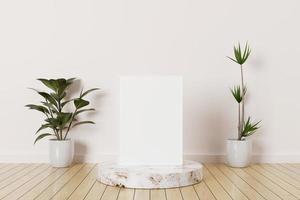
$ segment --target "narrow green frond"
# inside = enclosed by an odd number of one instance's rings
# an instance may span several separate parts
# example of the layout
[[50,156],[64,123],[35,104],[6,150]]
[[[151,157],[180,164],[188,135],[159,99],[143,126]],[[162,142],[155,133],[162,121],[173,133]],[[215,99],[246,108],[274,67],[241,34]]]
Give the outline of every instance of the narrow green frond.
[[53,128],[53,126],[51,124],[47,123],[48,124],[43,124],[36,132],[36,134],[42,130],[48,128]]
[[80,110],[75,113],[75,116],[79,114],[84,112],[88,112],[95,111],[95,109],[93,108],[89,108],[91,109],[84,109]]
[[80,96],[81,98],[90,93],[91,92],[98,90],[100,90],[100,88],[94,88],[90,89],[86,91],[85,92],[80,94]]
[[237,63],[238,63],[236,60],[228,56],[226,57],[228,58]]
[[54,135],[49,133],[45,133],[40,135],[35,139],[34,144],[39,140],[47,136],[51,136]]
[[235,57],[238,63],[240,64],[241,62],[241,57],[239,48],[234,48],[235,50],[234,51]]
[[235,59],[230,59],[237,63],[241,65],[245,63],[249,56],[251,52],[251,50],[247,42],[245,46],[242,50],[240,43],[239,42],[237,46],[234,46],[234,55]]
[[76,123],[72,126],[74,127],[79,125],[88,124],[96,124],[92,121],[83,121]]
[[242,137],[247,137],[255,133],[260,127],[258,126],[261,122],[262,121],[254,122],[256,123],[251,122],[251,118],[249,116],[247,120],[244,124],[244,128],[242,132]]
[[248,47],[249,49],[248,44],[249,43],[246,43],[245,48],[243,55],[243,58],[245,58],[248,51]]
[[40,105],[29,104],[24,107],[26,107],[30,108],[28,109],[36,110],[45,114],[49,114],[49,110],[45,107]]
[[237,102],[240,103],[241,103],[242,99],[243,101],[243,95],[242,97],[240,86],[234,86],[234,87],[230,89],[232,94]]

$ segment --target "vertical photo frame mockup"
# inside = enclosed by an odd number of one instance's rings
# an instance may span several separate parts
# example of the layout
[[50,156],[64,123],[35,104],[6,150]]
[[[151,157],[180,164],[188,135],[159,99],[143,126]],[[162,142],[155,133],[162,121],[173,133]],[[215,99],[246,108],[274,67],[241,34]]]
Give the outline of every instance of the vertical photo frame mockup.
[[182,118],[182,78],[177,76],[145,76],[143,77],[131,76],[120,77],[120,164],[129,165],[182,165],[183,160],[182,139],[183,135]]

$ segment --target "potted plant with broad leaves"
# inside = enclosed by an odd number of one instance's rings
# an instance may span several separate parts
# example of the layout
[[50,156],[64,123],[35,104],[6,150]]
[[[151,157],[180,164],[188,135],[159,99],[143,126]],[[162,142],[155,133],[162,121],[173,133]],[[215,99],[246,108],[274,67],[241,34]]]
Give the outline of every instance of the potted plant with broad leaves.
[[247,89],[244,80],[244,64],[247,60],[251,52],[249,45],[247,43],[242,51],[240,44],[234,47],[234,58],[227,57],[239,65],[240,69],[241,80],[241,84],[233,87],[230,91],[238,104],[238,137],[235,139],[227,139],[227,161],[230,166],[235,167],[245,167],[249,165],[251,160],[252,142],[248,137],[255,133],[259,127],[260,122],[252,122],[250,117],[245,118],[245,100]]
[[[76,126],[86,124],[94,124],[94,121],[79,121],[78,116],[85,112],[90,112],[96,110],[93,108],[87,108],[89,101],[85,100],[85,96],[94,91],[100,88],[95,88],[85,91],[81,90],[79,97],[75,98],[68,98],[68,89],[70,85],[74,82],[75,78],[68,79],[61,78],[57,79],[38,79],[42,83],[51,90],[48,92],[41,91],[34,89],[43,99],[40,104],[29,104],[25,106],[30,109],[42,112],[45,118],[44,122],[35,134],[39,135],[35,138],[34,144],[41,139],[50,136],[51,138],[49,141],[49,156],[51,165],[55,167],[67,167],[72,163],[73,159],[74,149],[74,145],[72,141],[68,136],[71,129]],[[72,111],[66,108],[70,106],[71,102],[73,105]]]

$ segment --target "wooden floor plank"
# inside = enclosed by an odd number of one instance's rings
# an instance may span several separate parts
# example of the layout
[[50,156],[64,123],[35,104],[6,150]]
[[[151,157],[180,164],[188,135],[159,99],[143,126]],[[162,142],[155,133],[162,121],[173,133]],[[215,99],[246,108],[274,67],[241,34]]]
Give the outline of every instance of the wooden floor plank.
[[[34,199],[43,191],[57,180],[65,173],[70,169],[66,168],[58,168],[55,172],[47,177],[41,182],[39,184],[32,188],[24,194],[22,195],[20,199],[29,200]],[[53,169],[55,169],[54,167]]]
[[271,166],[275,168],[285,174],[298,181],[300,185],[300,176],[299,174],[292,171],[278,164],[271,164],[273,165],[269,165],[267,166]]
[[182,197],[181,192],[179,188],[174,188],[170,189],[166,189],[166,196],[168,200],[182,200]]
[[166,200],[166,196],[165,191],[164,189],[153,189],[155,190],[150,190],[150,199],[153,200]]
[[247,200],[247,198],[232,182],[217,168],[214,165],[210,164],[205,164],[206,167],[215,178],[222,186],[227,192],[231,197],[232,199],[237,200]]
[[265,169],[258,165],[257,165],[250,166],[259,173],[268,178],[276,184],[278,185],[285,190],[296,197],[296,198],[300,199],[300,190],[295,187],[287,182],[284,181],[278,177],[271,173]]
[[73,200],[84,199],[84,198],[87,194],[95,182],[96,180],[97,171],[97,167],[94,167],[90,174],[81,182],[81,183],[78,187],[72,194],[69,198],[69,200]]
[[[32,164],[30,165],[26,165],[25,168],[20,169],[22,170],[19,170],[13,174],[11,174],[11,175],[0,182],[0,189],[1,189],[14,182],[20,178],[24,176],[34,170],[41,165],[39,164]],[[10,172],[14,171],[15,167],[13,170],[8,171]]]
[[247,197],[249,199],[263,200],[264,198],[254,189],[247,183],[237,175],[233,172],[226,166],[223,164],[219,164],[221,165],[217,165],[217,166],[225,175],[226,176],[238,187],[240,191],[244,193]]
[[201,200],[214,200],[216,199],[213,195],[212,193],[207,186],[204,181],[202,181],[198,184],[194,185],[195,191],[197,192],[198,196],[200,199]]
[[135,193],[134,189],[131,189],[121,188],[119,193],[118,200],[133,200],[134,196],[134,191]]
[[150,200],[150,190],[142,189],[136,189],[135,191],[134,200]]
[[299,170],[296,166],[295,168],[292,164],[287,164],[289,163],[285,164],[281,164],[282,166],[290,170],[291,171],[292,171],[297,174],[300,174],[300,168]]
[[0,164],[0,174],[3,172],[7,171],[9,168],[15,167],[20,164],[15,163],[15,164],[1,163]]
[[4,181],[4,180],[7,181],[6,179],[7,179],[12,176],[14,175],[14,176],[18,173],[19,173],[27,167],[29,167],[29,165],[21,164],[20,165],[16,165],[5,171],[0,174],[0,183]]
[[180,189],[183,199],[194,200],[199,200],[198,196],[193,186],[190,186],[186,187],[181,187]]
[[292,166],[292,167],[297,169],[300,170],[300,164],[298,163],[288,163],[288,165]]
[[23,164],[4,164],[3,168],[2,166],[0,170],[0,175],[4,173],[9,171],[10,170],[14,168],[19,167],[23,165],[25,168],[25,165]]
[[290,183],[297,188],[300,189],[300,182],[286,174],[279,170],[275,168],[270,165],[265,164],[261,164],[262,167],[269,171],[283,180],[289,183]]
[[224,189],[217,181],[207,169],[205,166],[203,169],[204,174],[204,178],[203,180],[206,184],[210,190],[213,194],[216,199],[221,200],[228,200],[232,199],[229,195]]
[[[29,176],[24,176],[23,179],[28,180],[28,181],[21,186],[17,188],[18,184],[19,186],[22,179],[20,179],[9,186],[13,186],[17,189],[12,189],[10,193],[4,198],[2,199],[12,200],[17,199],[20,197],[32,188],[36,186],[38,184],[44,179],[57,170],[56,168],[53,168],[48,165],[45,166],[46,169],[43,169],[41,166],[41,170],[39,174],[36,175],[38,176],[33,177],[33,178]],[[6,187],[5,189],[9,188],[10,187]],[[33,170],[36,172],[37,172],[37,170]],[[19,183],[19,184],[16,183],[20,182]],[[0,191],[1,193],[3,192],[1,191]]]
[[8,163],[0,163],[0,169],[4,168],[6,166],[11,164]]
[[118,187],[107,186],[105,191],[104,192],[103,196],[102,196],[101,200],[117,200],[119,194],[120,188]]
[[266,199],[269,200],[280,200],[281,198],[274,193],[258,181],[247,173],[241,169],[237,168],[229,168],[234,172],[241,178],[246,182],[260,194]]
[[10,193],[17,189],[19,187],[23,185],[44,171],[48,168],[49,168],[49,165],[44,164],[42,165],[41,165],[23,176],[19,178],[10,184],[6,186],[0,190],[0,199],[4,198],[6,196]]
[[72,177],[80,171],[84,165],[85,164],[77,164],[69,170],[62,176],[59,179],[49,186],[43,191],[34,199],[38,200],[44,200],[52,198]]
[[88,175],[95,166],[95,164],[86,164],[77,174],[70,179],[70,181],[63,186],[51,199],[56,200],[61,200],[68,199],[70,196],[75,190],[82,182]]
[[0,199],[9,200],[17,200],[15,199],[27,200],[38,199],[42,200],[53,199],[62,200],[66,199],[73,200],[147,200],[226,200],[232,199],[245,200],[250,199],[261,200],[265,199],[270,200],[276,200],[280,199],[289,200],[293,200],[300,199],[300,164],[256,164],[246,168],[232,168],[222,164],[205,164],[204,171],[204,177],[201,183],[191,186],[178,188],[146,190],[140,189],[129,189],[107,186],[97,181],[97,171],[94,164],[77,164],[69,168],[53,168],[47,164],[0,164]]
[[106,189],[106,185],[103,184],[97,181],[96,180],[92,187],[90,191],[89,191],[87,195],[84,199],[85,200],[95,200],[95,199],[99,200],[102,196],[104,192]]
[[272,191],[272,192],[277,194],[280,198],[285,199],[296,200],[296,198],[285,190],[283,189],[279,186],[267,178],[256,171],[250,168],[245,168],[244,171],[251,175],[253,177],[261,183]]

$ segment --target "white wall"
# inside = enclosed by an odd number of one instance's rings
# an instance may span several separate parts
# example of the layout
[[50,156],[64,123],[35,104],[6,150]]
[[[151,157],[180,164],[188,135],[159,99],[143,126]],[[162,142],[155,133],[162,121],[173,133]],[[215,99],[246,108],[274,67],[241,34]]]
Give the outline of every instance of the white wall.
[[103,88],[103,94],[94,95],[93,104],[99,111],[90,117],[96,121],[97,125],[78,128],[72,132],[72,138],[77,141],[76,151],[78,160],[84,158],[89,161],[98,161],[103,157],[118,153],[118,75],[159,74],[167,74],[182,75],[184,80],[184,153],[193,158],[204,160],[215,160],[224,154],[225,149],[224,140],[234,136],[236,124],[236,105],[229,91],[229,87],[239,82],[238,66],[227,59],[226,55],[232,55],[232,45],[238,41],[250,41],[253,52],[246,67],[246,79],[249,92],[247,111],[256,119],[261,119],[263,124],[258,134],[253,137],[256,160],[265,161],[300,161],[300,135],[299,131],[300,95],[300,64],[298,58],[300,54],[300,41],[299,14],[300,0],[275,1],[245,0],[210,1],[188,0],[99,0],[2,0],[0,4],[0,66],[1,70],[0,89],[0,137],[0,161],[17,161],[21,162],[46,161],[47,149],[46,140],[33,146],[34,132],[41,122],[41,116],[24,108],[24,104],[38,102],[38,97],[26,87],[42,88],[35,79],[41,77],[80,77],[86,88],[97,86]]

